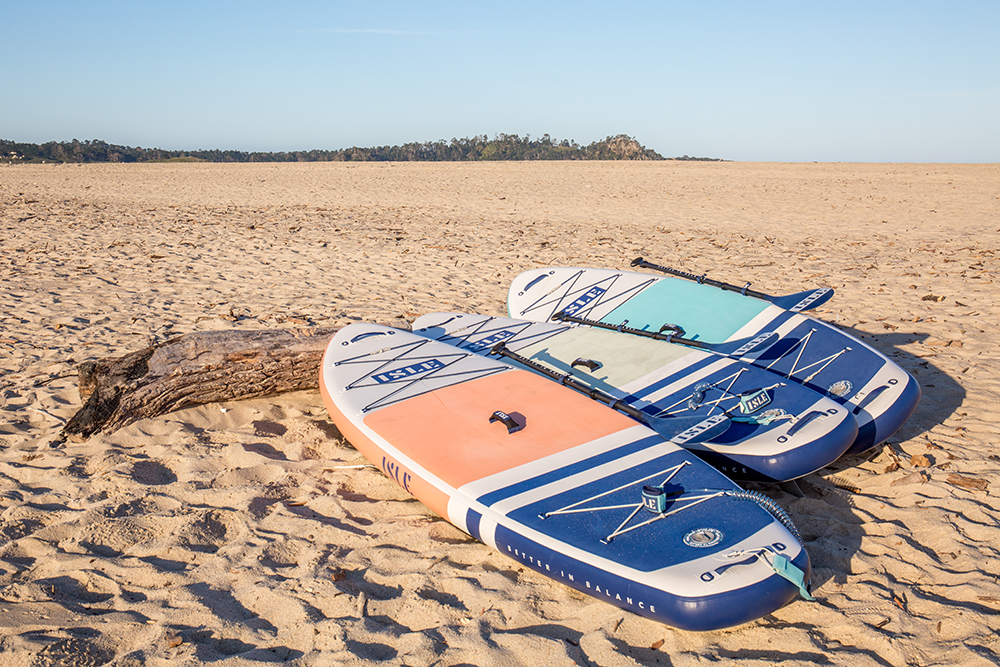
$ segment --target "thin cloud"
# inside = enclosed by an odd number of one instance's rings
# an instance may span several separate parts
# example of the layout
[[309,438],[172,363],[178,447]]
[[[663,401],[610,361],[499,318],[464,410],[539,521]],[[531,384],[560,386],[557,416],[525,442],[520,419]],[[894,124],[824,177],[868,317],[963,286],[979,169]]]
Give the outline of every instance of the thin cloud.
[[319,29],[313,29],[290,31],[299,34],[363,34],[386,35],[425,36],[460,35],[478,35],[491,34],[487,31],[479,30],[451,30],[429,31],[421,31],[375,28],[324,28]]

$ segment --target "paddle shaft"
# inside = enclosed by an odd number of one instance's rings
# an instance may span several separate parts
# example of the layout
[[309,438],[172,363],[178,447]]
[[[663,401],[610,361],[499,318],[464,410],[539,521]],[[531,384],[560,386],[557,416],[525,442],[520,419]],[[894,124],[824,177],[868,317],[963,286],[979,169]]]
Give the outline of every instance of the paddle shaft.
[[704,275],[699,276],[691,273],[652,263],[645,261],[641,256],[631,262],[632,267],[648,268],[665,273],[690,280],[701,284],[705,284],[719,288],[725,291],[734,291],[739,292],[743,295],[765,300],[770,301],[774,298],[770,295],[752,290],[748,289],[750,283],[748,282],[742,287],[726,283],[708,278]]
[[561,311],[554,314],[551,319],[557,321],[562,321],[587,325],[592,327],[612,330],[622,333],[666,341],[696,348],[709,349],[709,345],[690,339],[675,335],[637,329],[625,326],[625,324],[616,325],[567,314]]
[[648,423],[648,416],[633,406],[612,395],[591,386],[575,378],[572,374],[559,372],[512,351],[508,349],[504,343],[500,341],[490,350],[490,354],[507,358],[526,366],[543,374],[570,388],[586,395],[592,399],[603,403],[643,423]]

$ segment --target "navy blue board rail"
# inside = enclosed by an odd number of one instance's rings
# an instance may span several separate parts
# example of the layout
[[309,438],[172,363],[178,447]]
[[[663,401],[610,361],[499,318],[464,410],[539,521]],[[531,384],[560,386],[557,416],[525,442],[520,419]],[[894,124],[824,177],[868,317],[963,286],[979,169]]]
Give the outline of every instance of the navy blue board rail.
[[527,271],[515,278],[508,293],[508,307],[512,317],[546,321],[566,314],[612,326],[625,324],[628,328],[657,333],[666,323],[678,326],[686,339],[712,347],[712,351],[738,359],[824,394],[853,412],[859,427],[857,437],[845,454],[858,454],[884,441],[910,417],[920,399],[920,389],[915,379],[878,351],[829,324],[735,292],[727,291],[675,278],[640,273],[588,268],[552,268]]

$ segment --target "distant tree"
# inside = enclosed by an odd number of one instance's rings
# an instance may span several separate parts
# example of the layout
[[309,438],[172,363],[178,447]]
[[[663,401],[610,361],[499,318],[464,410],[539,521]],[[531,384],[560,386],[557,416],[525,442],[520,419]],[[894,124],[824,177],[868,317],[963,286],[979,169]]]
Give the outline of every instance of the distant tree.
[[[216,162],[406,161],[555,160],[663,160],[662,156],[640,144],[632,137],[621,133],[583,147],[573,140],[555,140],[547,133],[534,140],[528,135],[497,133],[491,139],[485,134],[466,138],[408,143],[397,146],[355,147],[333,150],[314,150],[287,152],[250,152],[218,149],[187,151],[173,151],[114,145],[98,140],[59,142],[49,142],[39,145],[0,140],[0,158],[12,162],[11,154],[17,155],[20,162],[42,161],[67,162],[142,162],[180,159],[184,160]],[[685,155],[682,160],[707,160],[711,158],[690,158]]]

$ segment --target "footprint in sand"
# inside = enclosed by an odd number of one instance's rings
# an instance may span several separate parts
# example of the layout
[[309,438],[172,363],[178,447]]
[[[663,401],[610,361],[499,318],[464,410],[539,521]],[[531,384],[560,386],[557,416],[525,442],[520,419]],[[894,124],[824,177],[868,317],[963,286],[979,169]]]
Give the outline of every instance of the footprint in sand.
[[163,464],[152,460],[144,460],[136,463],[133,467],[131,475],[133,480],[140,484],[151,485],[163,485],[170,484],[177,481],[177,476],[170,468]]

